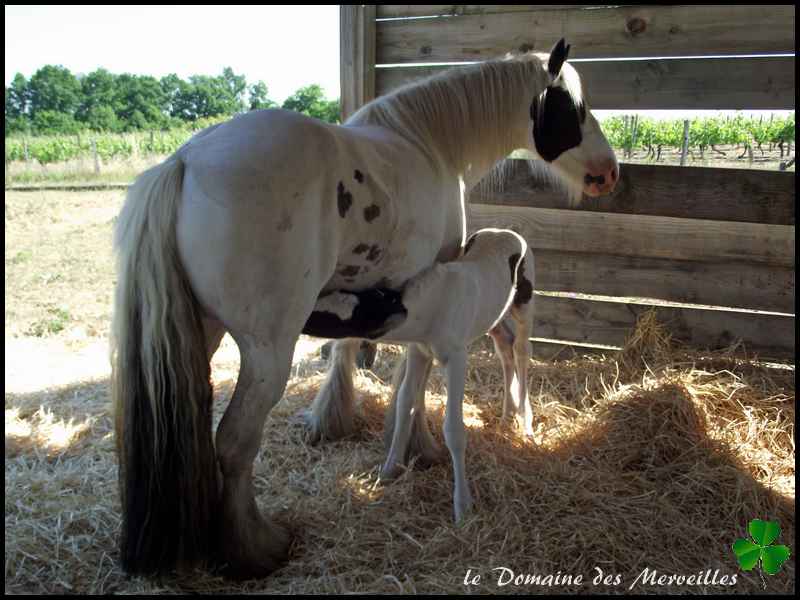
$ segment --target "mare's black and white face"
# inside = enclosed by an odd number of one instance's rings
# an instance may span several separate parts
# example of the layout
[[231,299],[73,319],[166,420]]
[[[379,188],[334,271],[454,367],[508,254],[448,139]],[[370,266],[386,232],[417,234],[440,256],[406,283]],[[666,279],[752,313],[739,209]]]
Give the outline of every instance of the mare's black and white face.
[[537,156],[550,165],[557,175],[573,190],[579,190],[590,196],[597,196],[609,193],[613,190],[619,177],[619,167],[613,151],[604,136],[597,121],[590,113],[583,98],[580,80],[576,71],[566,62],[570,48],[562,38],[551,51],[547,64],[547,74],[551,81],[543,92],[534,97],[530,105],[531,133],[529,141],[530,148]]

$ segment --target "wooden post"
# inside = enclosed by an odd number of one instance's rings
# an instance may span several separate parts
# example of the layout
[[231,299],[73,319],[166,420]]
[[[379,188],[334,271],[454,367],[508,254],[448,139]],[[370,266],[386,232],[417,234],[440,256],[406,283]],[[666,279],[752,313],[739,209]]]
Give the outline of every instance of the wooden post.
[[630,144],[627,143],[628,138],[629,120],[629,115],[623,115],[623,128],[624,132],[623,135],[623,139],[626,140],[624,151],[624,156],[629,159],[630,156]]
[[97,151],[96,140],[93,139],[91,142],[91,147],[93,155],[94,161],[94,169],[95,175],[100,175],[100,168],[99,157]]
[[680,163],[680,166],[685,166],[687,151],[688,153],[689,133],[689,120],[684,120],[683,142],[682,147]]
[[342,123],[360,107],[374,98],[375,92],[376,26],[375,28],[376,5],[340,5],[340,21],[341,107]]

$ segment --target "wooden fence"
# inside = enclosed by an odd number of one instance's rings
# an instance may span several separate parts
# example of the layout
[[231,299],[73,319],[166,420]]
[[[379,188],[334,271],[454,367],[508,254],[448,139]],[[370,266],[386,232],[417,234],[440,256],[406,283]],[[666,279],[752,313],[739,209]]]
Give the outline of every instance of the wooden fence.
[[[572,209],[561,195],[533,178],[525,161],[508,160],[505,184],[500,191],[483,182],[470,195],[470,230],[488,226],[511,227],[525,236],[536,253],[537,294],[535,336],[561,342],[619,346],[643,310],[656,306],[658,317],[676,337],[698,347],[719,348],[741,340],[749,351],[779,358],[794,354],[794,173],[747,170],[622,164],[620,181],[611,197],[587,199]],[[502,55],[511,50],[548,49],[563,35],[572,46],[571,56],[589,91],[592,109],[795,109],[794,5],[633,6],[559,5],[359,5],[341,7],[342,103],[345,118],[360,105],[399,86],[447,68],[429,63],[475,62]],[[572,298],[546,292],[568,292]]]

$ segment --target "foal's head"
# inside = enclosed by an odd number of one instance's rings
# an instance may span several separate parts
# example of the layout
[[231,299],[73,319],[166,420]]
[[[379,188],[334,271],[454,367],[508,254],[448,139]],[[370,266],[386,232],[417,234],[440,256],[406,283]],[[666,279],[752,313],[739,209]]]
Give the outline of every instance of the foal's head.
[[548,57],[543,57],[542,67],[546,69],[547,87],[533,97],[530,104],[530,117],[528,141],[528,149],[544,161],[575,191],[580,190],[589,196],[598,196],[610,193],[614,189],[619,177],[619,166],[613,151],[586,104],[579,76],[572,66],[566,62],[570,48],[562,38],[554,47]]

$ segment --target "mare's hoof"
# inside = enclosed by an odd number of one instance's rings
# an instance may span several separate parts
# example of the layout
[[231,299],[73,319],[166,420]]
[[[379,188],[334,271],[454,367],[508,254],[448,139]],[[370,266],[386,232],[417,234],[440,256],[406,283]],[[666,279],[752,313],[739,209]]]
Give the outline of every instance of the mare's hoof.
[[223,531],[220,532],[220,572],[226,577],[237,580],[257,579],[267,576],[282,566],[288,559],[289,548],[291,544],[291,535],[286,527],[278,523],[261,519],[261,523],[245,537],[237,539]]
[[291,422],[301,424],[305,430],[305,442],[311,445],[315,445],[324,441],[335,441],[352,436],[355,432],[355,426],[345,427],[343,422],[337,430],[330,427],[324,430],[321,420],[313,414],[312,409],[304,409],[299,411],[292,417]]

